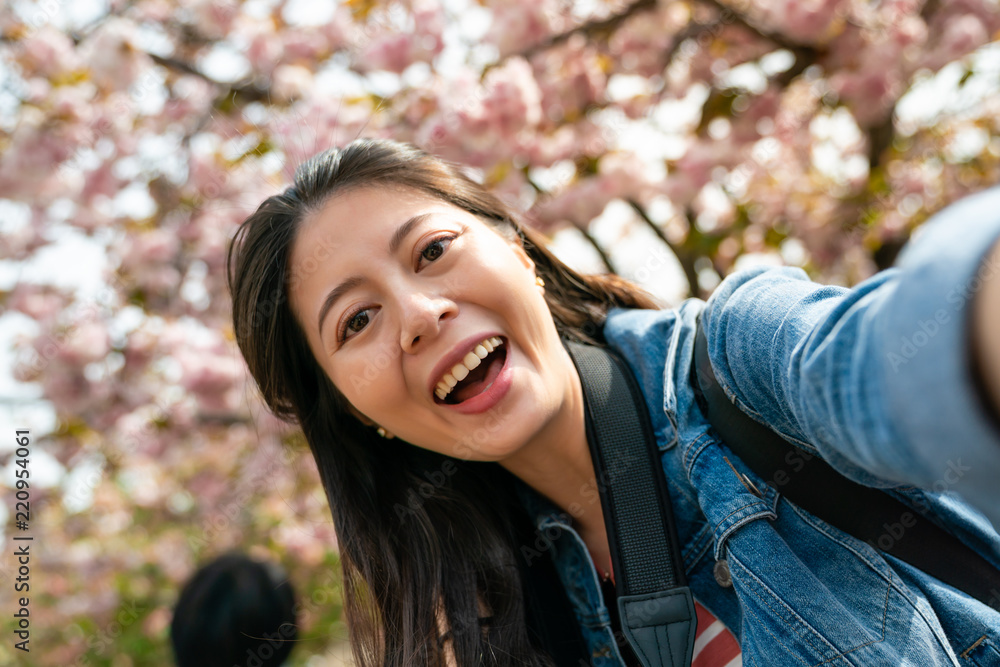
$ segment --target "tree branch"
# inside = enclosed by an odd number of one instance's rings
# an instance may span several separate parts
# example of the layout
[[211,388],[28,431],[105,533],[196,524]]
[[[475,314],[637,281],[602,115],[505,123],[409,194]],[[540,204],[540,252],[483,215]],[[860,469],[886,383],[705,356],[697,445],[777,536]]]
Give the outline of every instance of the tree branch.
[[587,226],[573,225],[578,229],[584,237],[592,246],[598,254],[610,273],[614,274],[618,274],[610,258],[596,240],[589,232]]
[[260,101],[271,102],[271,91],[267,88],[262,89],[247,81],[232,83],[228,83],[216,80],[187,62],[176,58],[159,56],[155,54],[147,53],[150,58],[157,64],[175,71],[199,77],[205,81],[221,89],[221,93],[216,99],[220,101],[227,98],[231,98],[234,105]]
[[704,4],[714,8],[720,12],[720,21],[723,25],[730,24],[739,26],[752,33],[790,51],[795,51],[802,48],[818,50],[815,45],[794,40],[783,34],[765,29],[750,22],[748,18],[741,15],[734,9],[719,0],[698,0]]
[[553,36],[520,52],[510,54],[502,60],[515,56],[519,56],[528,59],[540,52],[544,51],[568,41],[573,35],[580,34],[586,37],[592,37],[614,31],[620,24],[636,13],[655,7],[657,3],[656,0],[638,0],[619,13],[604,19],[592,21],[582,24],[570,30]]
[[895,135],[894,113],[895,109],[894,103],[880,123],[869,128],[867,134],[869,146],[868,148],[869,170],[872,171],[879,167],[883,155],[893,142]]
[[694,259],[687,250],[674,244],[668,239],[660,228],[648,215],[644,208],[637,201],[629,199],[628,203],[642,220],[676,257],[682,268],[689,285],[688,297],[697,296],[698,284],[697,272],[694,266]]
[[196,76],[211,84],[222,87],[227,85],[212,78],[185,61],[170,57],[166,57],[147,52],[147,54],[155,63],[168,69]]
[[[599,255],[608,272],[618,274],[609,257],[589,232],[585,223],[580,224],[573,220],[573,226],[577,228]],[[535,190],[536,194],[547,197],[551,194],[539,186],[531,177],[528,173],[528,169],[526,167],[523,171],[526,182]]]

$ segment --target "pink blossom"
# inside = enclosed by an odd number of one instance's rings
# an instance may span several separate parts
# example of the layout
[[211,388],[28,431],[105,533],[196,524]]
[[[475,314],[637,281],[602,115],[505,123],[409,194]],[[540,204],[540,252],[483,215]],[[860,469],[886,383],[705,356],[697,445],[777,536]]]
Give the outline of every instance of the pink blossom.
[[667,52],[677,37],[677,33],[683,29],[690,19],[688,8],[680,3],[659,4],[654,10],[637,14],[629,18],[609,39],[609,48],[619,65],[621,70],[647,77],[661,74],[665,65],[663,54]]
[[594,141],[590,142],[581,138],[579,128],[575,126],[562,125],[550,134],[538,136],[535,142],[527,147],[529,159],[532,164],[542,167],[547,167],[559,161],[573,157],[577,154],[581,146],[585,146],[602,141],[599,132],[588,133]]
[[491,5],[494,14],[490,29],[485,38],[487,42],[496,45],[502,57],[510,55],[538,43],[564,25],[560,9],[554,0],[502,0]]
[[557,193],[550,198],[539,202],[532,210],[532,217],[542,226],[550,228],[562,222],[570,222],[578,226],[586,226],[601,213],[610,201],[617,198],[642,200],[656,191],[657,186],[648,179],[648,170],[636,156],[628,153],[610,153],[602,157],[598,165],[598,175],[580,180]]
[[135,35],[134,25],[129,21],[114,16],[104,21],[84,41],[81,52],[87,63],[91,80],[104,90],[111,91],[125,91],[139,78],[139,74],[152,65],[149,57],[134,44],[138,39]]
[[989,41],[989,35],[983,23],[978,17],[971,15],[957,15],[948,18],[943,26],[936,26],[940,32],[931,50],[924,53],[920,61],[920,66],[928,68],[934,71],[948,63],[958,59]]
[[71,156],[74,147],[58,134],[40,126],[42,118],[34,118],[35,114],[25,113],[10,139],[10,142],[0,158],[0,195],[16,200],[29,201],[43,194],[50,194],[59,187],[57,166]]
[[106,382],[92,382],[86,379],[81,370],[67,368],[57,365],[51,365],[41,374],[40,379],[44,394],[59,414],[84,416],[91,412],[104,409],[111,396],[111,385]]
[[306,62],[314,62],[323,60],[328,55],[330,49],[327,36],[321,31],[314,29],[298,29],[286,28],[283,32],[283,50],[285,58],[289,61],[299,64]]
[[353,19],[347,6],[340,4],[335,9],[333,17],[322,25],[318,27],[318,31],[326,41],[330,50],[337,50],[346,48],[353,42],[352,35],[356,26],[353,25]]
[[26,101],[37,106],[41,106],[52,93],[52,85],[47,79],[37,76],[26,79],[27,91],[25,97]]
[[598,174],[609,184],[604,187],[609,191],[615,193],[615,197],[643,202],[648,197],[656,194],[659,184],[651,180],[649,167],[637,156],[629,152],[611,152],[602,156],[598,164]]
[[287,102],[302,97],[311,88],[313,81],[312,72],[307,68],[297,65],[280,65],[273,71],[271,86],[271,92],[277,100]]
[[24,69],[24,76],[29,77],[36,75],[47,78],[68,74],[81,68],[83,64],[72,42],[66,34],[47,25],[35,31],[21,42],[20,64]]
[[483,110],[501,135],[514,134],[523,128],[538,124],[542,118],[540,89],[529,64],[521,58],[512,58],[502,67],[490,71],[485,81],[485,87],[489,94],[483,104]]
[[826,41],[836,29],[834,22],[837,11],[845,4],[844,0],[787,0],[782,8],[783,17],[778,23],[786,34],[793,35],[800,41],[821,43]]
[[266,23],[248,22],[245,29],[249,45],[244,54],[247,58],[254,72],[267,78],[283,57],[283,43],[280,35],[272,31],[271,27]]
[[711,178],[713,169],[719,165],[727,169],[735,164],[739,156],[733,152],[727,142],[702,140],[694,143],[672,169],[666,184],[666,192],[675,206],[683,206],[690,202]]
[[358,60],[358,67],[364,71],[377,70],[386,70],[391,72],[400,73],[412,62],[411,53],[413,49],[414,35],[403,33],[386,32],[375,39],[367,46]]
[[442,51],[444,47],[443,35],[446,23],[444,9],[438,0],[412,0],[411,7],[414,24],[414,34],[418,36],[417,51],[414,55],[414,60],[423,61],[430,61]]
[[535,77],[541,87],[543,95],[542,107],[550,119],[560,118],[571,114],[577,114],[591,104],[600,99],[606,86],[606,75],[600,67],[596,50],[585,48],[585,41],[581,39],[571,39],[565,48],[552,50],[543,56],[535,59]]
[[134,14],[135,20],[139,22],[147,21],[153,23],[164,23],[172,18],[172,14],[175,9],[174,4],[165,0],[149,0],[135,5],[131,9]]
[[135,237],[129,257],[129,261],[139,265],[164,263],[173,260],[179,248],[176,236],[167,230],[160,228]]
[[114,173],[114,162],[110,161],[106,161],[101,163],[98,167],[86,173],[84,185],[81,195],[85,200],[89,201],[98,196],[102,196],[110,198],[116,194],[120,185],[120,180]]
[[125,369],[129,374],[145,369],[155,357],[157,351],[158,337],[147,328],[141,327],[129,334],[123,354],[125,358]]
[[234,20],[239,12],[239,5],[232,0],[197,0],[190,8],[193,13],[195,20],[193,24],[196,30],[210,39],[219,39],[225,37],[232,27]]
[[12,310],[18,311],[42,323],[52,323],[71,301],[71,296],[63,290],[47,285],[42,285],[27,283],[18,283],[7,296],[6,306]]
[[[89,234],[94,232],[98,229],[104,227],[109,226],[112,221],[106,215],[99,213],[90,206],[84,205],[78,205],[75,212],[68,222],[73,226]],[[103,196],[98,193],[98,197]]]
[[175,358],[180,364],[182,376],[181,382],[185,389],[198,397],[200,409],[205,412],[229,412],[234,408],[227,394],[233,390],[237,381],[244,379],[242,362],[234,349],[220,344],[212,347],[198,346],[185,346],[175,350]]
[[76,325],[65,337],[58,349],[57,359],[69,366],[81,367],[87,364],[103,360],[110,350],[110,338],[105,324],[94,321],[86,321]]
[[203,79],[199,77],[189,76],[178,76],[172,84],[172,94],[165,103],[162,119],[167,125],[180,121],[191,122],[192,118],[200,117],[209,107],[216,94],[214,87]]
[[530,132],[542,119],[540,91],[529,64],[521,58],[511,58],[505,64],[490,71],[481,87],[462,77],[446,91],[451,99],[442,99],[440,112],[424,123],[417,135],[419,142],[444,156],[462,160],[466,164],[479,166],[512,156],[521,150],[521,134]]

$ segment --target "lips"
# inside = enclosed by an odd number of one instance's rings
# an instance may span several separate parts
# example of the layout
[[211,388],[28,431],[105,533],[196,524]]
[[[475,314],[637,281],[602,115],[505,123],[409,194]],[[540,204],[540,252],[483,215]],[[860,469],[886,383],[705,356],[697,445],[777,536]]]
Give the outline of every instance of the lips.
[[473,415],[485,413],[499,404],[513,387],[513,364],[511,358],[512,351],[508,350],[509,344],[505,339],[494,353],[489,355],[483,362],[482,366],[489,364],[485,375],[481,375],[479,382],[481,387],[475,395],[457,386],[455,392],[461,391],[464,395],[463,400],[454,403],[437,400],[437,405],[444,409],[465,415]]
[[476,347],[483,341],[496,336],[505,342],[505,338],[494,332],[484,332],[470,336],[459,343],[435,366],[428,380],[427,390],[433,401],[438,383],[449,373],[453,367],[461,362],[468,354],[473,353]]
[[[485,339],[473,348],[472,352],[465,355],[459,363],[452,367],[438,382],[435,388],[435,394],[439,400],[443,401],[450,395],[459,391],[458,386],[475,374],[480,375],[475,372],[486,364],[490,364],[487,360],[499,348],[503,348],[503,341],[498,337],[494,336]],[[507,351],[503,349],[499,352],[503,354]],[[486,373],[490,369],[485,369]]]

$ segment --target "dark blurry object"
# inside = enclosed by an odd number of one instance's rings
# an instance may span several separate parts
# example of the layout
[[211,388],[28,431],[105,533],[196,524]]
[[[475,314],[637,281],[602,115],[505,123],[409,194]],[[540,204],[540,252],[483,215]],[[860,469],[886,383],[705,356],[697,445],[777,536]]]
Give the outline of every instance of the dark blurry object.
[[247,667],[276,667],[282,664],[291,652],[297,633],[294,590],[278,564],[258,562],[236,552],[219,557],[199,569],[181,591],[171,624],[171,642],[178,667],[214,667],[239,665]]

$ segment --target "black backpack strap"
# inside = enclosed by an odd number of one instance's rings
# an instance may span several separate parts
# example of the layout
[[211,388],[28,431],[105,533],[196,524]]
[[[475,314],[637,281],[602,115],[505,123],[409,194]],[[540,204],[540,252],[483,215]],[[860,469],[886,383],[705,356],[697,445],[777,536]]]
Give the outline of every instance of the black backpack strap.
[[579,372],[585,399],[586,433],[595,469],[614,569],[618,612],[622,631],[636,655],[645,667],[687,667],[691,664],[696,628],[696,617],[693,598],[686,582],[674,519],[663,470],[644,399],[635,378],[623,360],[610,349],[563,341]]
[[[729,400],[718,383],[709,359],[707,342],[699,314],[697,321],[694,357],[691,369],[691,383],[700,407],[725,444],[760,477],[771,482],[780,479],[785,482],[774,487],[798,506],[843,531],[914,566],[988,605],[995,602],[1000,586],[1000,570],[979,554],[915,510],[883,491],[854,482],[841,474],[818,456],[802,457],[802,451],[769,428],[752,419]],[[793,456],[804,463],[799,471],[787,473],[787,463]]]

